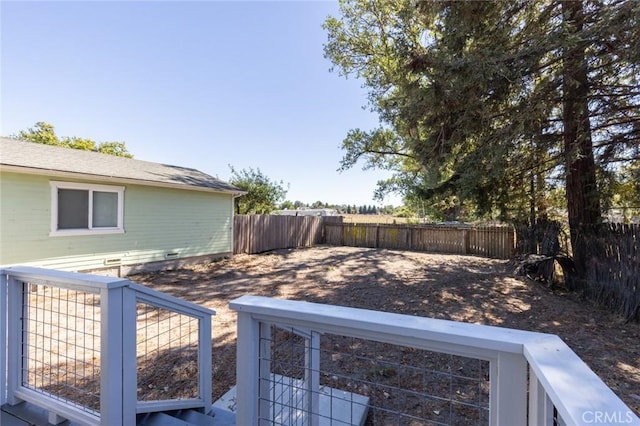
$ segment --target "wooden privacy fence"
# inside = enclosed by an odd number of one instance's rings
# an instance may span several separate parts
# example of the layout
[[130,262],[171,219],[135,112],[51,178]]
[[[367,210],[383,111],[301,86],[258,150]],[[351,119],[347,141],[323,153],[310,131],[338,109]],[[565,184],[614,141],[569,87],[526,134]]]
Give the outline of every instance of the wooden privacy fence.
[[419,251],[469,255],[477,255],[486,257],[506,259],[512,256],[515,245],[515,236],[513,228],[509,226],[470,227],[431,225],[370,224],[350,223],[325,223],[325,243],[331,245],[337,245]]
[[244,253],[253,254],[278,249],[315,246],[323,243],[323,218],[310,216],[249,215],[236,215],[234,223],[234,253]]
[[493,258],[511,258],[515,245],[515,233],[511,226],[470,227],[429,225],[343,223],[340,217],[281,216],[275,215],[236,215],[235,219],[234,236],[234,253],[258,253],[278,249],[314,246],[320,244],[378,248],[460,254],[476,255]]
[[580,237],[584,240],[588,258],[584,291],[586,297],[596,301],[616,312],[621,313],[628,321],[640,321],[640,226],[636,225],[610,224],[603,224],[583,232]]

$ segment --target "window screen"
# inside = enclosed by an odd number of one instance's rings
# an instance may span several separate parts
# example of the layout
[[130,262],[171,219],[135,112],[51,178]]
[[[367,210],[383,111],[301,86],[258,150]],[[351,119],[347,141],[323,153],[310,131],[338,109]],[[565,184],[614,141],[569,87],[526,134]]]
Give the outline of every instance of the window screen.
[[58,191],[58,229],[88,229],[88,209],[89,191],[85,190],[69,189],[60,189]]
[[109,192],[93,191],[93,202],[92,227],[117,227],[118,211],[118,194],[114,192]]

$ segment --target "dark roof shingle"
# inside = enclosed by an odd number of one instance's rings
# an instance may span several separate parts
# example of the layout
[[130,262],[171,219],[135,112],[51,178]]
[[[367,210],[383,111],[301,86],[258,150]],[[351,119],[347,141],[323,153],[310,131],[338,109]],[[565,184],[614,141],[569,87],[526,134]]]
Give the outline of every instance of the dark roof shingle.
[[181,185],[195,189],[206,189],[215,191],[235,193],[244,193],[241,189],[195,169],[137,160],[94,152],[40,144],[0,137],[0,165],[36,170],[42,172],[51,171],[78,174],[79,179],[83,176],[97,178],[101,177],[118,180],[118,179],[139,181],[141,185],[147,184],[154,185],[166,185],[170,186]]

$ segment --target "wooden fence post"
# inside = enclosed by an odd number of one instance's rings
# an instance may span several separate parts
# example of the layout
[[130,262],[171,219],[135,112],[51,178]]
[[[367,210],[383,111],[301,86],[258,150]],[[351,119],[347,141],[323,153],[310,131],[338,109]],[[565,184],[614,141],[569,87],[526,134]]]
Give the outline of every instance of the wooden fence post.
[[405,250],[427,251],[467,255],[478,255],[486,257],[508,258],[514,253],[514,230],[510,227],[463,227],[393,224],[364,224],[348,223],[332,218],[323,217],[252,215],[236,215],[234,226],[234,253],[246,253],[251,254],[278,249],[314,246],[323,243],[344,246],[386,248]]
[[462,251],[465,256],[469,253],[469,232],[467,229],[463,229],[462,237]]

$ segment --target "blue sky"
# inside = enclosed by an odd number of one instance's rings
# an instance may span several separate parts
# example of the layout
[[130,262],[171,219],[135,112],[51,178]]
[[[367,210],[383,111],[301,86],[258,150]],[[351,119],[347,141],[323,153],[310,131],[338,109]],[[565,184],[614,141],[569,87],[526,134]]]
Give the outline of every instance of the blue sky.
[[[287,199],[311,203],[318,200],[331,203],[374,204],[372,197],[376,181],[387,176],[383,172],[362,171],[359,166],[342,174],[336,171],[342,156],[341,143],[349,128],[371,129],[378,125],[377,117],[366,109],[366,92],[359,81],[330,72],[331,62],[323,57],[323,45],[328,38],[321,26],[328,14],[338,15],[337,2],[322,1],[78,2],[41,2],[1,1],[1,135],[8,136],[42,121],[55,125],[58,136],[78,136],[100,141],[123,141],[137,159],[196,168],[226,180],[230,177],[229,164],[238,169],[258,168],[272,179],[290,184]],[[400,204],[399,198],[386,198],[385,204]]]

